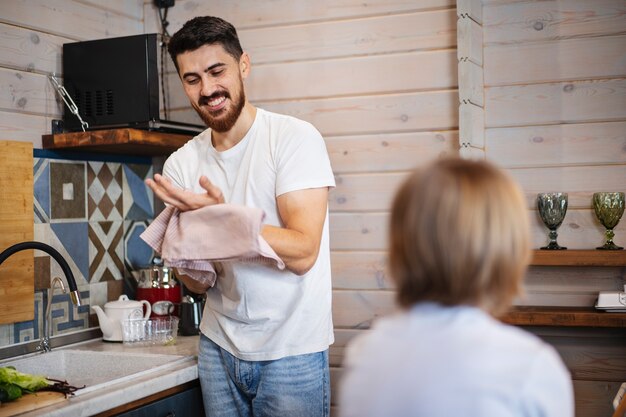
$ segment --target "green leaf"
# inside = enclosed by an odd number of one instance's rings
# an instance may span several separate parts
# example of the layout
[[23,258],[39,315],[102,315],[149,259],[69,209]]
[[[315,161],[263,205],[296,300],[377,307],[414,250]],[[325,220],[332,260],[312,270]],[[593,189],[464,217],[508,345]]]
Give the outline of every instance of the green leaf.
[[33,392],[46,387],[51,383],[44,377],[46,376],[26,374],[18,371],[12,367],[0,367],[0,384],[12,384],[16,385],[23,390]]
[[7,402],[12,401],[22,396],[22,389],[18,386],[14,384],[6,383],[0,383],[0,402]]

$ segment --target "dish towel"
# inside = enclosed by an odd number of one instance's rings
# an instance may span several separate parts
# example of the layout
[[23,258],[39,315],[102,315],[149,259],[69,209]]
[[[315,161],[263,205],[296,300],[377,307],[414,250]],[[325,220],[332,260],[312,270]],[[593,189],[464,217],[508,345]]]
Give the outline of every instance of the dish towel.
[[213,262],[237,261],[268,264],[281,270],[285,269],[285,264],[260,234],[265,215],[262,209],[229,204],[218,204],[183,212],[172,206],[166,207],[140,236],[147,244],[160,254],[166,266],[179,268],[180,272],[206,285],[213,286],[217,278]]

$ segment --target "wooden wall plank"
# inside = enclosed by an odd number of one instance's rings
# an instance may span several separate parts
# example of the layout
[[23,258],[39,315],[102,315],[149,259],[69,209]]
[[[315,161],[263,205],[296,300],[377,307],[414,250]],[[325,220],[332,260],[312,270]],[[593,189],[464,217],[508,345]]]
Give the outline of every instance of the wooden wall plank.
[[[527,272],[524,283],[527,293],[556,293],[566,288],[569,294],[597,295],[599,291],[615,291],[623,289],[623,283],[626,278],[626,269],[617,267],[608,268],[600,267],[573,268],[569,267],[543,267],[531,266]],[[395,285],[386,268],[386,252],[372,252],[332,251],[331,256],[331,263],[333,270],[333,288],[359,290],[394,289]]]
[[[458,126],[458,96],[456,90],[444,90],[444,91],[390,94],[371,96],[306,99],[290,101],[264,102],[252,102],[257,106],[273,112],[293,115],[313,123],[325,136],[365,134],[383,132],[396,133],[414,131],[456,130]],[[183,96],[179,95],[178,102],[172,104],[170,111],[172,120],[195,123],[202,123]]]
[[621,78],[626,76],[626,35],[570,39],[539,43],[489,46],[484,49],[485,59],[489,62],[484,71],[484,81],[486,86],[535,83],[586,79],[609,78]]
[[367,332],[367,329],[338,328],[335,332],[335,342],[332,346],[343,348],[345,348],[351,341],[353,339],[359,335]]
[[523,85],[519,86],[491,87],[485,89],[485,121],[486,127],[505,127],[529,125],[620,120],[626,119],[626,78],[617,79]]
[[20,113],[0,111],[0,140],[9,140],[25,142],[32,142],[34,148],[41,149],[42,145],[41,135],[45,132],[50,132],[51,128],[51,123],[52,117],[48,116],[39,116]]
[[[331,97],[360,94],[360,95],[421,90],[436,90],[457,88],[456,54],[452,49],[441,51],[432,51],[357,57],[343,59],[271,64],[253,67],[251,74],[247,81],[248,94],[251,101],[269,101],[296,98],[305,98]],[[389,61],[403,70],[389,77]]]
[[15,69],[23,71],[42,73],[53,73],[62,74],[62,44],[71,41],[70,39],[47,34],[11,25],[0,24],[0,67]]
[[[189,100],[185,93],[178,73],[174,72],[168,72],[165,78],[165,82],[168,86],[167,97],[168,112],[192,112]],[[168,56],[167,62],[171,64],[171,60]],[[171,66],[173,66],[172,62]]]
[[581,208],[592,209],[592,193],[602,191],[625,191],[626,165],[611,165],[556,167],[534,168],[517,168],[507,170],[522,187],[526,195],[529,208],[536,208],[536,194],[540,192],[549,192],[556,191],[567,192],[569,208]]
[[[597,219],[593,210],[573,209],[568,209],[564,222],[558,230],[558,243],[570,249],[593,249],[604,244],[604,228]],[[537,249],[548,244],[548,230],[543,224],[536,211],[530,213],[531,220],[532,246]],[[626,221],[621,221],[614,230],[616,235],[614,241],[622,246],[626,245]]]
[[612,401],[618,390],[621,383],[609,381],[596,381],[574,380],[574,394],[576,405],[576,417],[589,417],[610,416],[613,414]]
[[[524,280],[525,294],[516,301],[516,305],[540,305],[563,306],[593,307],[600,291],[616,291],[623,290],[623,286],[625,270],[621,268],[595,268],[549,267],[531,267],[528,271]],[[608,274],[605,270],[613,270]]]
[[520,299],[515,302],[515,306],[543,306],[562,307],[566,306],[571,307],[592,307],[597,299],[597,293],[589,293],[569,292],[566,290],[561,290],[552,292],[546,291],[537,291],[539,292],[528,291]]
[[340,21],[333,20],[314,23],[246,29],[238,30],[242,46],[251,54],[252,62],[258,64],[263,63],[297,61],[308,61],[317,59],[408,52],[419,50],[456,48],[455,14],[453,9],[445,9],[403,14],[384,15]]
[[576,37],[594,37],[606,35],[623,34],[626,23],[626,5],[623,0],[546,0],[548,1],[516,2],[509,4],[501,1],[486,3],[483,8],[483,25],[485,29],[484,39],[485,45],[492,44],[565,39]]
[[528,288],[534,292],[545,291],[556,291],[566,288],[570,291],[585,293],[589,293],[603,291],[610,291],[623,290],[623,283],[626,276],[626,268],[618,267],[593,267],[541,266],[531,266],[527,271],[524,284]]
[[347,98],[321,99],[290,102],[260,102],[255,104],[270,111],[291,115],[309,121],[314,125],[325,135],[348,135],[378,132],[402,132],[420,130],[428,131],[437,130],[453,130],[457,128],[458,121],[457,112],[457,96],[456,91],[442,91],[440,92],[431,92],[396,94]]
[[387,250],[387,226],[388,218],[387,213],[332,213],[331,211],[330,216],[331,231],[330,250],[355,250],[378,251]]
[[387,213],[330,213],[331,237],[331,250],[379,251],[383,251],[387,249],[387,229],[388,217]]
[[117,14],[131,18],[139,21],[143,20],[144,6],[144,0],[108,0],[104,2],[100,0],[80,0],[83,2],[92,5],[112,14]]
[[359,291],[337,290],[333,292],[333,319],[334,323],[337,328],[350,328],[354,329],[369,328],[374,320],[378,318],[392,313],[397,310],[395,303],[395,292],[391,291]]
[[333,289],[362,289],[366,290],[389,289],[393,289],[395,285],[386,272],[386,252],[347,252],[331,251],[331,258]]
[[[445,50],[372,56],[354,57],[347,59],[337,59],[317,61],[302,61],[255,66],[253,61],[251,76],[246,80],[247,96],[252,101],[268,101],[292,99],[330,97],[354,95],[390,93],[408,91],[447,89],[455,89],[457,85],[457,74],[455,51]],[[170,86],[169,99],[170,109],[189,108],[189,103],[177,74],[169,74],[167,79]],[[386,76],[390,61],[404,70],[396,76]]]
[[[216,15],[232,23],[240,31],[253,27],[266,27],[334,20],[359,18],[374,16],[409,13],[434,9],[446,9],[455,7],[456,0],[421,0],[417,2],[410,0],[374,0],[366,2],[358,0],[345,0],[338,2],[331,0],[324,0],[313,2],[306,2],[286,0],[277,0],[270,2],[257,2],[252,4],[244,2],[234,2],[230,0],[216,0],[209,2],[203,2],[196,0],[177,0],[175,7],[171,8],[168,14],[169,28],[170,33],[175,33],[190,17],[205,15]],[[150,28],[157,27],[155,13],[150,13],[151,5],[145,4],[144,9],[147,21],[146,26]]]
[[[331,250],[380,251],[386,250],[388,244],[386,239],[388,223],[387,213],[331,212],[330,217],[332,232]],[[592,209],[576,209],[569,209],[564,222],[558,231],[559,235],[559,243],[571,249],[591,249],[604,244],[604,229],[597,219]],[[548,229],[543,225],[535,210],[530,212],[531,226],[532,248],[538,248],[547,244],[548,240]],[[616,236],[614,240],[618,244],[626,245],[626,221],[621,221],[615,229]],[[529,194],[529,200],[533,198]]]
[[486,130],[486,151],[489,158],[499,165],[505,167],[527,167],[614,164],[622,164],[626,162],[626,122],[609,122],[605,123],[594,123],[540,126],[528,126],[513,128],[492,128]]
[[626,381],[626,339],[613,337],[598,338],[564,337],[544,337],[543,340],[553,345],[560,354],[575,380],[604,381],[611,381],[620,383]]
[[371,174],[344,174],[336,176],[336,188],[332,189],[329,196],[329,208],[333,213],[349,211],[351,212],[358,211],[386,211],[390,210],[392,201],[397,189],[406,178],[409,173],[373,173]]
[[43,75],[39,74],[0,68],[0,110],[11,111],[50,116],[61,117],[62,111],[54,89],[47,77]]
[[[143,0],[143,33],[161,33],[162,31],[159,15],[159,9],[154,4],[153,0]],[[179,29],[180,25],[173,28],[170,23],[168,27],[169,35],[173,35],[175,31]],[[174,11],[176,7],[168,9],[168,22],[171,22],[170,13]],[[181,0],[175,1],[175,6],[181,6]],[[203,13],[206,15],[211,13]]]
[[458,153],[458,131],[435,131],[434,132],[386,133],[355,136],[326,136],[325,139],[333,170],[335,174],[365,172],[379,172],[405,170],[410,170],[422,163],[440,156],[452,155]]
[[[31,0],[25,1],[0,2],[0,22],[4,23],[13,24],[43,32],[78,40],[86,40],[138,34],[143,33],[143,25],[141,20],[128,17],[124,14],[120,14],[77,0]],[[135,0],[124,7],[125,11],[136,9],[135,15],[141,13],[143,5],[141,0]]]

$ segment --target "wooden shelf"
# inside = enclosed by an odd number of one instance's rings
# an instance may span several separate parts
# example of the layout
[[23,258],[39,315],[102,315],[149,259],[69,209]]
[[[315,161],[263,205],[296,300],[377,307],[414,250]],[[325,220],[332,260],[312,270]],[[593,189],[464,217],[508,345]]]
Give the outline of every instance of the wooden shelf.
[[535,250],[530,264],[536,266],[626,266],[626,250],[618,250],[614,251],[602,250]]
[[68,150],[90,152],[101,152],[117,154],[153,156],[167,156],[182,146],[190,139],[192,135],[169,133],[127,128],[100,130],[49,135],[42,135],[43,148],[53,150]]
[[[597,310],[592,307],[558,307],[536,306],[521,306],[515,307],[500,319],[507,323],[522,326],[552,326],[575,327],[609,327],[626,328],[626,313],[613,313]],[[626,251],[622,250],[614,251],[598,250],[593,249],[589,250],[534,250],[531,265],[537,266],[572,266],[576,267],[593,266],[603,266],[622,267],[626,266]]]
[[626,328],[626,313],[616,313],[600,311],[593,308],[585,307],[559,307],[517,306],[500,318],[503,322],[514,325],[525,326],[551,326],[574,327]]

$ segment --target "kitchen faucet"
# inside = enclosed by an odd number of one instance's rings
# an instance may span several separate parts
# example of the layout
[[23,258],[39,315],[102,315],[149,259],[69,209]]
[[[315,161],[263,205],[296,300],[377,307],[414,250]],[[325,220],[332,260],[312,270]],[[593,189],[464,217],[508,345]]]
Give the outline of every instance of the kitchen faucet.
[[49,352],[51,349],[50,345],[51,331],[51,326],[52,322],[51,311],[52,299],[54,295],[54,288],[58,285],[63,293],[66,293],[66,289],[61,278],[55,277],[52,282],[50,288],[48,292],[48,297],[46,310],[45,314],[43,318],[43,337],[41,337],[40,343],[37,349],[43,352],[41,353]]
[[[0,265],[10,256],[15,253],[23,250],[32,249],[40,250],[48,254],[57,261],[63,272],[67,281],[70,291],[70,297],[73,304],[77,307],[81,305],[81,300],[75,279],[71,270],[67,262],[58,251],[49,245],[41,242],[31,241],[16,244],[6,249],[0,253]],[[46,317],[44,317],[44,336],[41,341],[39,349],[46,351],[50,351],[49,342],[50,333],[49,331],[51,318],[50,315],[50,307],[56,283],[60,283],[61,289],[65,294],[65,288],[60,278],[55,277],[51,285],[46,312]]]

